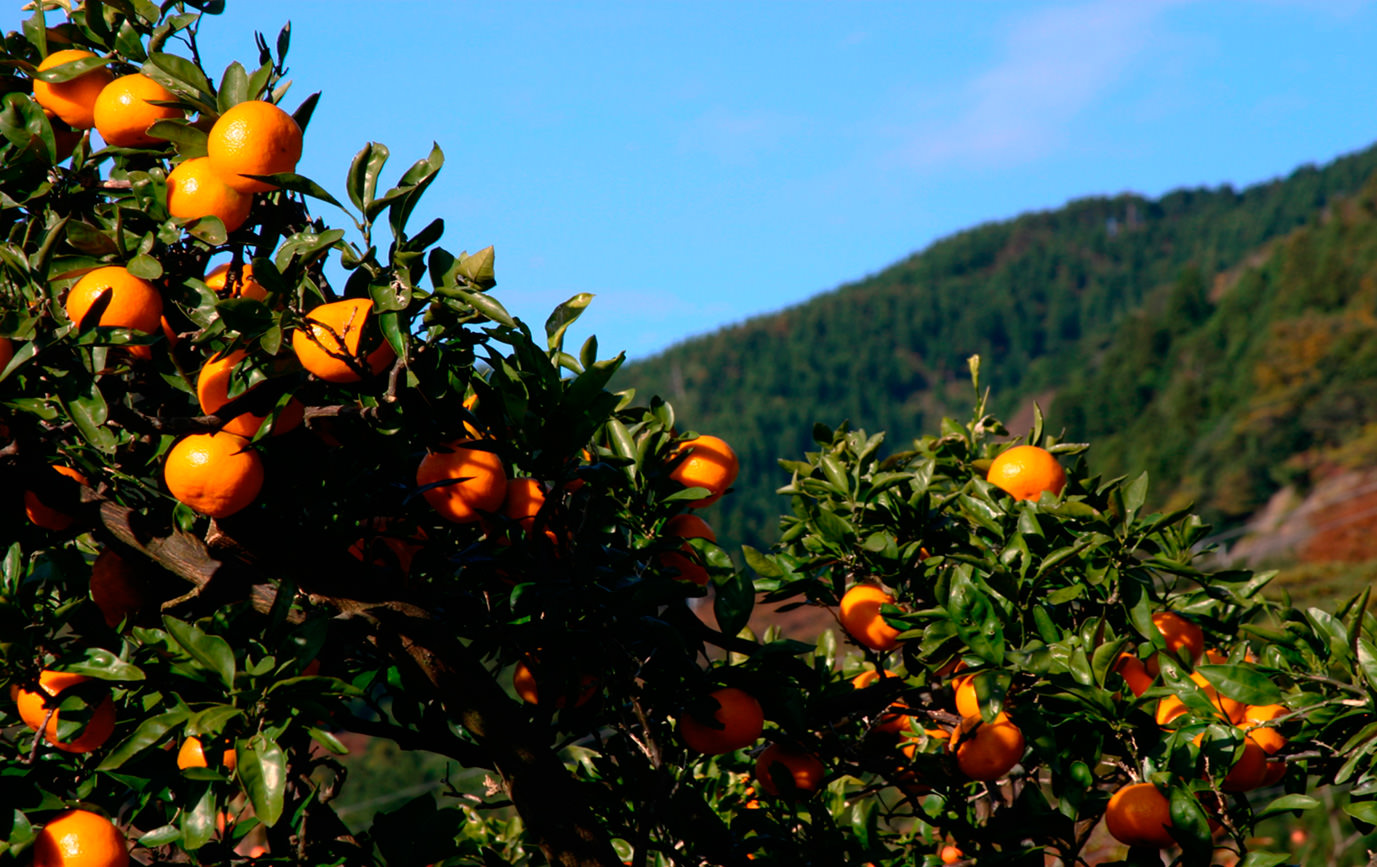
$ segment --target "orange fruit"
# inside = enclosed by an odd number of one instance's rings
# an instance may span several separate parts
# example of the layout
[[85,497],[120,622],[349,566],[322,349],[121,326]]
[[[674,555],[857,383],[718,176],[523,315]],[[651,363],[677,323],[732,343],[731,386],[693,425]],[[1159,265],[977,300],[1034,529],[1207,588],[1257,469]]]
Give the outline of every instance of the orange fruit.
[[[73,673],[43,670],[39,678],[40,693],[19,688],[16,694],[17,709],[23,721],[33,731],[43,730],[44,740],[62,751],[79,754],[91,752],[103,745],[113,732],[115,721],[115,707],[108,694],[95,705],[84,730],[73,741],[60,742],[57,734],[60,712],[54,712],[45,727],[44,722],[48,717],[49,705],[45,704],[45,698],[58,697],[63,692],[88,680],[86,676]],[[51,704],[54,708],[59,702],[54,700]]]
[[974,686],[974,674],[958,675],[952,682],[957,713],[964,718],[968,716],[979,716],[981,711],[975,687]]
[[[659,562],[665,568],[673,572],[675,580],[705,587],[710,581],[710,576],[705,566],[698,559],[698,554],[686,543],[679,550],[663,552],[659,556]],[[696,515],[680,514],[669,519],[662,528],[662,533],[665,537],[685,539],[701,538],[716,543],[715,533],[705,521]]]
[[473,523],[482,519],[484,513],[492,513],[501,509],[506,498],[507,476],[500,457],[493,452],[467,447],[460,441],[427,454],[420,463],[417,473],[417,486],[437,485],[423,491],[422,495],[441,516],[454,523]]
[[536,518],[546,499],[545,487],[540,481],[532,478],[511,479],[507,486],[502,511],[504,516],[517,523],[525,530],[530,530],[534,525]]
[[962,723],[952,732],[949,748],[955,752],[959,768],[970,780],[993,781],[1005,775],[1021,760],[1026,744],[1022,732],[1005,713],[1000,713],[989,723],[984,723],[979,715],[964,717]]
[[[67,529],[73,522],[72,516],[52,508],[45,504],[38,492],[26,490],[24,494],[25,511],[30,521],[38,526],[51,530],[59,531]],[[53,465],[52,469],[84,486],[90,486],[86,477],[76,470],[65,466]]]
[[257,100],[250,100],[231,107],[214,123],[207,137],[207,152],[213,166],[229,185],[244,193],[265,192],[275,188],[271,184],[243,176],[293,172],[302,153],[302,131],[292,116],[274,104]]
[[1273,786],[1280,782],[1285,775],[1287,770],[1287,764],[1285,758],[1280,758],[1268,757],[1265,764],[1265,774],[1258,788]]
[[[899,734],[909,729],[911,719],[904,712],[909,708],[896,701],[880,714],[878,720],[873,727],[874,731],[890,734]],[[866,670],[851,680],[852,686],[857,689],[863,689],[881,680],[881,672],[874,670]],[[884,678],[900,678],[895,672],[886,670],[882,673]]]
[[[1221,719],[1234,723],[1242,722],[1244,706],[1239,702],[1219,694],[1214,686],[1199,672],[1193,672],[1190,677],[1208,697],[1218,711]],[[1178,696],[1166,696],[1159,703],[1156,715],[1157,723],[1164,726],[1186,712],[1187,708]]]
[[[266,288],[253,278],[253,271],[251,263],[243,263],[233,282],[233,289],[228,293],[231,298],[249,298],[261,301],[267,301],[268,295]],[[207,273],[203,281],[207,287],[218,294],[225,294],[229,283],[231,263],[227,262],[217,266]]]
[[166,143],[147,134],[147,129],[159,120],[183,117],[183,111],[175,106],[155,105],[154,102],[175,102],[176,96],[149,77],[136,73],[115,78],[101,90],[93,106],[93,119],[96,130],[108,145],[120,147],[134,147]]
[[1124,652],[1119,654],[1112,670],[1122,676],[1135,696],[1140,696],[1151,687],[1153,677],[1149,674],[1146,666],[1140,658],[1128,652]]
[[[45,109],[49,110],[67,124],[76,129],[91,129],[94,125],[94,106],[101,92],[115,77],[107,67],[100,67],[89,71],[67,81],[50,83],[35,79],[33,83],[34,100]],[[79,49],[67,49],[52,53],[37,66],[38,71],[46,71],[65,64],[97,56],[91,52]]]
[[99,554],[93,563],[89,586],[90,597],[100,610],[107,625],[113,628],[143,607],[146,601],[143,579],[138,569],[112,549],[106,549]]
[[895,598],[876,585],[858,584],[849,589],[840,600],[840,621],[843,627],[854,640],[866,647],[879,651],[889,651],[898,645],[897,637],[901,631],[887,624],[880,613],[881,606],[895,603]]
[[34,840],[32,867],[126,867],[130,861],[125,837],[110,820],[96,813],[79,808],[60,813],[49,821]]
[[[1267,754],[1251,736],[1245,735],[1243,749],[1219,783],[1219,788],[1226,792],[1240,792],[1249,791],[1262,785],[1268,773]],[[1201,746],[1204,736],[1203,732],[1195,737],[1194,742],[1197,746]]]
[[[229,391],[235,367],[247,356],[246,350],[235,350],[227,355],[217,354],[204,364],[197,378],[197,398],[203,413],[215,414],[230,402]],[[254,436],[267,416],[244,412],[231,419],[222,427],[223,431],[248,438]],[[286,433],[300,425],[304,415],[304,405],[293,397],[283,408],[275,422],[273,430],[274,435]],[[263,383],[259,382],[242,393],[240,397]]]
[[197,219],[209,216],[218,217],[230,233],[247,222],[253,203],[252,195],[239,191],[225,183],[224,178],[214,170],[208,157],[195,157],[184,161],[173,168],[166,180],[168,214],[179,219]]
[[1258,706],[1244,706],[1243,721],[1251,725],[1247,727],[1249,736],[1269,755],[1274,754],[1287,744],[1287,739],[1274,727],[1261,725],[1290,712],[1285,706],[1278,704]]
[[939,857],[943,865],[948,865],[958,863],[963,857],[963,851],[954,845],[944,845],[939,851]]
[[[1180,650],[1184,648],[1189,650],[1192,665],[1199,663],[1204,653],[1205,644],[1203,631],[1199,625],[1171,611],[1158,611],[1152,615],[1152,621],[1164,638],[1167,648],[1175,657],[1180,658]],[[1154,658],[1146,664],[1148,672],[1155,676],[1157,672],[1157,664]]]
[[208,434],[192,434],[177,442],[167,454],[164,467],[164,479],[172,496],[202,514],[217,518],[226,517],[247,508],[257,497],[265,480],[261,459],[244,437],[224,432]]
[[395,360],[395,353],[390,344],[379,335],[378,345],[365,356],[360,356],[360,347],[373,305],[371,300],[354,298],[319,305],[306,315],[306,325],[292,332],[292,347],[303,368],[316,376],[329,382],[348,383],[362,380],[362,370],[375,375],[386,369]]
[[[161,329],[162,297],[151,284],[135,276],[122,266],[104,266],[85,274],[69,290],[64,304],[68,318],[80,327],[93,324],[106,327],[123,327],[149,334],[157,333]],[[82,323],[85,316],[100,295],[108,291],[113,295],[97,323]]]
[[685,487],[701,487],[709,490],[709,496],[688,503],[691,508],[704,507],[717,501],[731,486],[739,473],[739,462],[734,452],[726,442],[716,436],[704,435],[683,442],[674,451],[671,457],[686,455],[669,473],[670,477]]
[[12,359],[14,354],[13,343],[9,338],[4,337],[0,337],[0,372],[2,372]]
[[[533,661],[522,660],[517,663],[513,672],[513,686],[519,697],[526,703],[540,705],[540,699],[536,677],[531,666],[539,664]],[[579,676],[579,687],[577,695],[573,696],[573,707],[581,707],[597,694],[597,679],[588,673]],[[553,707],[563,709],[568,703],[568,696],[559,695],[553,703]]]
[[793,779],[793,794],[807,795],[818,790],[825,774],[825,769],[821,761],[813,754],[792,746],[772,742],[758,755],[754,768],[754,774],[761,790],[773,796],[781,796],[781,791],[776,782],[776,777]]
[[1111,797],[1105,812],[1106,827],[1112,836],[1124,845],[1166,848],[1176,845],[1170,834],[1171,823],[1169,801],[1155,785],[1147,782],[1141,782],[1123,786]]
[[755,698],[743,690],[733,687],[724,687],[713,691],[709,696],[719,704],[710,721],[704,721],[687,712],[679,719],[679,734],[685,745],[691,749],[707,755],[719,755],[749,746],[759,738],[763,730],[763,709]]
[[[410,530],[405,526],[393,526],[403,523],[389,518],[377,517],[365,522],[366,536],[355,541],[347,551],[350,555],[361,561],[384,567],[395,567],[405,574],[409,574],[414,557],[422,549],[427,536],[423,529],[410,525]],[[318,661],[312,662],[318,666]]]
[[1065,471],[1051,453],[1037,446],[1019,445],[1002,452],[994,458],[987,473],[987,480],[1011,495],[1017,500],[1037,500],[1044,491],[1058,496],[1065,486],[1066,478]]
[[[200,739],[194,736],[188,736],[184,741],[178,752],[177,759],[178,769],[199,768],[208,767],[203,745]],[[228,748],[223,751],[221,765],[232,772],[237,766],[237,752],[232,748]]]

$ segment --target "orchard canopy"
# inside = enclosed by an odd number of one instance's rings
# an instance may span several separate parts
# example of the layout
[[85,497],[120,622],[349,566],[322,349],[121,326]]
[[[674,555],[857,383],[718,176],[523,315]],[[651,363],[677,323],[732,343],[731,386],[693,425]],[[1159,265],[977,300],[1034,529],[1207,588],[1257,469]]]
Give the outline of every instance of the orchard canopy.
[[[1269,575],[1207,569],[1206,525],[1188,511],[1151,512],[1147,477],[1102,479],[1041,419],[1018,441],[984,411],[975,359],[972,420],[911,440],[818,425],[815,451],[781,460],[782,542],[765,552],[716,538],[705,519],[738,470],[731,448],[657,398],[609,386],[622,358],[563,338],[591,298],[571,297],[536,328],[508,314],[497,294],[492,247],[457,254],[439,246],[446,225],[410,220],[445,161],[440,146],[394,173],[386,145],[366,142],[335,177],[309,179],[294,172],[320,98],[287,87],[288,27],[224,70],[203,69],[196,40],[223,2],[43,1],[5,35],[0,162],[0,685],[0,864],[102,867],[121,864],[524,865],[1275,865],[1297,861],[1285,843],[1254,836],[1259,823],[1319,819],[1341,791],[1345,821],[1363,833],[1377,824],[1377,629],[1363,595],[1337,611],[1297,610],[1265,593]],[[439,790],[399,796],[363,823],[341,808],[360,781],[349,749],[380,741],[441,758],[448,770]],[[811,645],[751,626],[756,607],[832,609],[838,626]]]

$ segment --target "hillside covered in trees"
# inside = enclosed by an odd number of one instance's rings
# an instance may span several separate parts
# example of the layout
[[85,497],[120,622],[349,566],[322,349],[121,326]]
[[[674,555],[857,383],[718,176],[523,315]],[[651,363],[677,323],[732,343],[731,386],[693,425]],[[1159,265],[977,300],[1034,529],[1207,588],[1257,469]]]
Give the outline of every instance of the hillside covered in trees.
[[1236,519],[1258,507],[1281,482],[1300,481],[1317,462],[1377,457],[1377,409],[1370,406],[1377,359],[1371,336],[1377,299],[1377,186],[1367,183],[1377,169],[1377,147],[1246,189],[1185,189],[1152,200],[1130,194],[1089,199],[960,232],[874,275],[788,309],[682,343],[619,374],[620,384],[667,396],[675,405],[681,427],[716,431],[735,444],[743,462],[736,495],[720,503],[714,524],[725,538],[759,544],[773,541],[780,502],[773,491],[788,480],[776,460],[810,450],[813,422],[887,431],[892,449],[968,407],[972,398],[965,359],[979,352],[995,412],[1007,418],[1036,398],[1048,411],[1048,423],[1073,438],[1097,440],[1091,468],[1112,473],[1150,469],[1156,491],[1174,500],[1195,499],[1212,518]]

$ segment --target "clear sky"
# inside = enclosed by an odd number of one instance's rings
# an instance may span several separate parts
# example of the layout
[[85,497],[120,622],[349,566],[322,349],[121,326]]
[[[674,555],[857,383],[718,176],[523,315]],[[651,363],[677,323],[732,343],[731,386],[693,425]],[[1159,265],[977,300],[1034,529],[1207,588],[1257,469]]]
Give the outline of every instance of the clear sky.
[[1365,2],[1252,2],[1128,0],[1053,2],[484,2],[385,0],[229,0],[227,13],[203,26],[203,52],[213,72],[235,59],[255,63],[254,29],[273,37],[289,18],[292,26],[290,110],[312,91],[323,91],[299,169],[344,200],[343,177],[354,152],[368,140],[384,142],[393,153],[385,184],[438,143],[448,158],[413,226],[443,216],[447,250],[497,247],[498,298],[538,331],[552,305],[580,291],[598,295],[573,340],[597,332],[604,357],[624,348],[632,358],[864,277],[959,229],[1088,196],[1131,191],[1154,196],[1179,186],[1247,185],[1377,142],[1377,5]]

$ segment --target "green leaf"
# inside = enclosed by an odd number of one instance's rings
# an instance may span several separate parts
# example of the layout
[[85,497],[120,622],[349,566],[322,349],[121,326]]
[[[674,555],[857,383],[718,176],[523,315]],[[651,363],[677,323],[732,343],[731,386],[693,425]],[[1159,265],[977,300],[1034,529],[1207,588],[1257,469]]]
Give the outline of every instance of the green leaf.
[[594,297],[592,293],[579,293],[556,307],[549,316],[545,324],[545,329],[547,336],[547,345],[550,350],[556,350],[561,348],[566,330],[583,312]]
[[249,177],[258,179],[288,191],[293,192],[326,202],[348,212],[331,194],[311,179],[293,172],[283,172],[266,175],[245,175]]
[[1262,705],[1281,703],[1284,693],[1268,678],[1252,665],[1203,664],[1195,667],[1222,695],[1249,705]]
[[154,138],[172,142],[176,148],[178,155],[184,159],[203,157],[207,155],[207,133],[185,122],[172,119],[160,119],[147,129],[147,134]]
[[142,834],[138,839],[138,845],[147,848],[153,848],[176,843],[181,837],[181,829],[175,825],[164,825]]
[[746,625],[752,612],[754,601],[754,585],[741,574],[733,574],[720,581],[714,575],[715,593],[713,605],[720,631],[728,635],[735,635]]
[[315,727],[308,727],[307,732],[314,740],[327,750],[335,755],[346,755],[350,750],[334,735],[328,731]]
[[132,258],[126,266],[128,271],[135,276],[150,281],[159,280],[163,275],[163,269],[161,263],[150,255],[140,254]]
[[1377,801],[1371,800],[1354,800],[1343,806],[1344,812],[1357,819],[1370,825],[1377,825]]
[[743,557],[746,564],[759,575],[765,578],[783,578],[786,573],[774,560],[749,545],[742,545]]
[[106,453],[113,453],[117,440],[112,430],[104,425],[108,417],[108,406],[97,384],[91,383],[89,392],[86,396],[72,400],[64,405],[67,414],[85,439],[95,448]]
[[72,61],[41,71],[35,71],[33,75],[35,79],[50,83],[57,83],[66,82],[91,71],[108,65],[111,60],[97,55]]
[[459,289],[455,295],[461,299],[487,318],[494,321],[512,328],[517,327],[515,322],[502,304],[490,296],[483,293],[469,290]]
[[256,734],[251,739],[236,741],[238,765],[237,773],[252,804],[256,815],[266,826],[273,827],[283,814],[286,780],[286,754],[275,741],[262,734]]
[[189,851],[195,851],[210,841],[215,832],[215,821],[217,801],[213,787],[203,784],[204,788],[191,809],[183,811],[181,819],[181,846]]
[[236,667],[233,650],[224,639],[204,632],[192,624],[164,615],[163,622],[166,630],[182,648],[203,666],[218,675],[221,682],[226,688],[233,688]]
[[1288,794],[1275,799],[1253,815],[1253,820],[1257,822],[1269,817],[1287,812],[1311,810],[1321,806],[1321,802],[1313,797],[1301,794]]
[[1290,861],[1290,855],[1284,854],[1257,852],[1251,852],[1239,863],[1239,867],[1276,867]]
[[218,108],[222,114],[233,106],[250,99],[248,75],[246,70],[239,62],[235,61],[228,66],[223,75],[218,94]]
[[147,749],[163,742],[168,732],[183,723],[190,713],[184,706],[162,714],[144,719],[133,732],[102,760],[98,769],[104,771],[117,769],[130,759]]
[[347,192],[352,202],[363,212],[367,212],[375,196],[379,175],[390,155],[389,149],[381,143],[369,142],[354,157],[347,176],[346,184]]
[[102,648],[86,648],[83,661],[63,665],[63,670],[88,676],[93,678],[110,681],[141,681],[145,679],[145,674],[140,668],[121,659],[110,651]]

